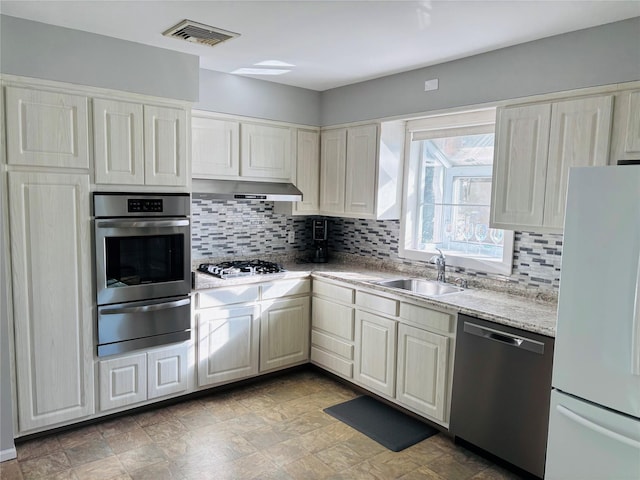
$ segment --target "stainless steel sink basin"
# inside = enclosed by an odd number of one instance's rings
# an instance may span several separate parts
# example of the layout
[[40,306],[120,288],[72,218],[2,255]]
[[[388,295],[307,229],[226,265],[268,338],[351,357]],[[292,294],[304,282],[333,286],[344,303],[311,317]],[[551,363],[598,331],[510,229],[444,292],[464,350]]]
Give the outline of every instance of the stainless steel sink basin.
[[445,284],[433,281],[408,278],[402,278],[400,279],[392,279],[379,281],[375,282],[376,284],[391,288],[403,290],[427,296],[438,296],[460,292],[465,289],[453,285]]

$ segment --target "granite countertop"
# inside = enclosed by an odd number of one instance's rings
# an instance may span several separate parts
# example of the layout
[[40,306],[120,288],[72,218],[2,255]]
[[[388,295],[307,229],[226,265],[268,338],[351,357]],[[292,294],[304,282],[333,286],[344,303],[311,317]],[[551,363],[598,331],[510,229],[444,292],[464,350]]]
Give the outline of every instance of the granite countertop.
[[451,309],[457,312],[548,336],[554,337],[556,332],[557,304],[508,293],[485,289],[469,288],[462,292],[435,297],[430,297],[370,283],[388,278],[412,277],[403,273],[380,270],[359,265],[341,264],[285,264],[286,272],[273,274],[239,277],[223,280],[196,271],[194,290],[198,290],[294,278],[303,278],[311,274],[317,278],[325,278],[351,284],[357,287],[366,288],[405,297],[409,300],[415,300],[439,308]]

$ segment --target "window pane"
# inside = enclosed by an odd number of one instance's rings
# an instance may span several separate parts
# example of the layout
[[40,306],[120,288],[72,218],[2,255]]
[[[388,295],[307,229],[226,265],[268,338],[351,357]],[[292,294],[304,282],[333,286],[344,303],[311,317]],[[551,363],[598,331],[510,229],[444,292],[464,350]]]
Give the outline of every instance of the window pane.
[[421,140],[421,164],[416,229],[413,238],[413,248],[419,250],[431,250],[439,248],[450,254],[460,254],[466,256],[502,259],[503,249],[503,230],[489,229],[491,194],[491,171],[493,160],[493,134],[476,134],[459,136]]

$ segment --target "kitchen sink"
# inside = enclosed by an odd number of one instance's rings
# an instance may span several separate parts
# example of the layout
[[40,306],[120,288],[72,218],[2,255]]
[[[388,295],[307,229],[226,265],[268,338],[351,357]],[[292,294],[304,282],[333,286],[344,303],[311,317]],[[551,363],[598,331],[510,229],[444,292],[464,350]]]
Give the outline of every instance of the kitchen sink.
[[408,291],[417,294],[428,296],[438,296],[461,292],[465,289],[453,285],[445,284],[433,281],[427,280],[408,278],[403,278],[399,279],[392,279],[373,282],[376,284],[387,287]]

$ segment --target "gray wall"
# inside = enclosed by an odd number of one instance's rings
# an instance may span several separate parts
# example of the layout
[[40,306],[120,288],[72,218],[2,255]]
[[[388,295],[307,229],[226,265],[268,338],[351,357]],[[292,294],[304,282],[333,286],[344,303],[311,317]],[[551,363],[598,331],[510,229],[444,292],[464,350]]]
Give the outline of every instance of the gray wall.
[[215,112],[240,115],[264,119],[289,122],[315,126],[320,126],[320,110],[321,92],[279,84],[245,77],[207,70],[200,70],[200,99],[194,108]]
[[71,29],[64,28],[2,15],[0,19],[0,69],[1,73],[79,84],[189,101],[196,101],[198,97],[199,57]]
[[[330,125],[423,112],[585,87],[640,80],[640,17],[530,42],[446,63],[329,90],[322,93],[321,125]],[[424,81],[439,77],[439,91],[424,92]]]

